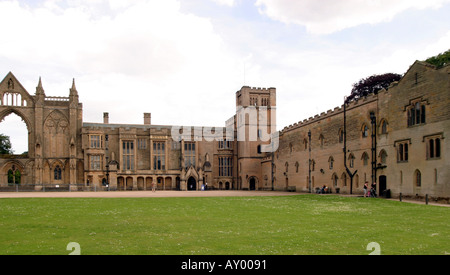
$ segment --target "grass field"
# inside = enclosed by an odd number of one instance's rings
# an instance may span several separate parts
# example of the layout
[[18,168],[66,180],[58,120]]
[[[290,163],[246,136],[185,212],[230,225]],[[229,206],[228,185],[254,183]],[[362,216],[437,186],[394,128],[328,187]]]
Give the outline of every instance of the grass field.
[[378,199],[307,195],[282,197],[226,197],[204,198],[132,198],[80,199],[76,198],[0,199],[0,254],[55,254],[66,255],[71,253],[65,249],[70,242],[79,242],[82,255],[97,254],[204,255],[253,255],[368,254],[367,245],[372,242],[380,244],[381,254],[450,254],[450,208],[396,202]]

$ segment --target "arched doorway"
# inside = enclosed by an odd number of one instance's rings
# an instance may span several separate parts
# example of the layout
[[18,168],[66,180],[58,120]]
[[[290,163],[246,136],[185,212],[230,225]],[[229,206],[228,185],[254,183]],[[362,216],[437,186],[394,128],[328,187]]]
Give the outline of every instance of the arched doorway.
[[125,189],[126,191],[125,181],[123,177],[119,177],[117,178],[117,182],[118,190],[124,191]]
[[256,190],[256,180],[253,176],[251,179],[250,177],[249,185],[249,189],[253,191]]
[[188,180],[188,191],[196,191],[197,189],[197,183],[194,177],[190,177]]
[[385,175],[381,175],[380,177],[379,175],[379,188],[378,193],[379,191],[379,196],[382,196],[384,192],[387,188],[387,177]]
[[133,190],[133,178],[131,177],[127,177],[126,180],[126,191],[130,191]]

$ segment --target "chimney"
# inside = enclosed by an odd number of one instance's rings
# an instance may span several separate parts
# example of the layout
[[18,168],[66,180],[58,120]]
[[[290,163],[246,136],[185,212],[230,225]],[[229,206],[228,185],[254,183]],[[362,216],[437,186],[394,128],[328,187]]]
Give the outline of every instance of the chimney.
[[104,123],[103,121],[104,124],[109,124],[109,113],[108,112],[104,112],[103,117],[103,119]]
[[144,125],[151,125],[151,113],[144,113]]

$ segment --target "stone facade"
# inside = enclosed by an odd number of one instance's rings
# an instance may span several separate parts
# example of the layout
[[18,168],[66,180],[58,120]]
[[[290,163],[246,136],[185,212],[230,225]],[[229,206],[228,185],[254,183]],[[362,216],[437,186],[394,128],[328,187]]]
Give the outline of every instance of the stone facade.
[[23,119],[28,129],[28,153],[20,156],[1,156],[0,161],[0,186],[6,186],[10,184],[8,174],[12,172],[19,174],[21,184],[34,186],[38,190],[42,188],[44,183],[55,185],[75,185],[83,180],[83,156],[81,148],[82,108],[74,82],[69,90],[69,97],[50,97],[46,96],[40,79],[34,96],[30,95],[12,73],[8,73],[4,80],[0,84],[0,121],[13,112]]
[[[309,174],[309,161],[311,158],[311,189],[320,188],[325,185],[335,192],[337,188],[342,193],[353,193],[362,194],[364,183],[376,182],[379,194],[388,188],[393,195],[422,196],[428,195],[437,199],[450,197],[450,160],[448,154],[450,146],[446,141],[450,128],[450,96],[449,65],[439,70],[423,62],[416,61],[410,68],[403,78],[398,82],[391,84],[388,90],[383,90],[374,95],[352,102],[346,108],[346,136],[344,136],[344,106],[339,107],[285,128],[280,132],[280,148],[274,155],[275,179],[275,188],[281,190],[291,185],[302,191],[310,191]],[[270,164],[266,163],[263,170],[268,178]],[[414,108],[414,124],[410,119]],[[345,137],[347,153],[343,152]],[[307,135],[311,130],[311,144]],[[312,149],[310,158],[309,145]],[[371,112],[374,119],[372,125]]]
[[23,119],[28,129],[29,155],[15,156],[3,156],[0,160],[0,187],[11,185],[9,174],[18,170],[21,175],[20,184],[38,190],[55,184],[75,190],[150,190],[153,182],[161,190],[199,190],[204,186],[210,189],[267,190],[294,190],[304,192],[313,192],[325,185],[333,192],[362,194],[364,182],[377,182],[379,192],[389,189],[393,195],[418,196],[428,195],[446,199],[450,198],[450,161],[448,155],[450,145],[446,140],[450,126],[450,95],[449,66],[439,69],[417,60],[401,80],[378,93],[286,127],[280,132],[276,132],[276,88],[267,89],[244,87],[236,92],[236,113],[226,121],[224,127],[185,127],[152,125],[150,113],[145,113],[143,125],[109,124],[109,113],[103,113],[103,123],[84,123],[82,115],[82,108],[74,82],[67,98],[46,97],[40,79],[34,95],[30,95],[10,72],[0,84],[0,120],[13,112]]

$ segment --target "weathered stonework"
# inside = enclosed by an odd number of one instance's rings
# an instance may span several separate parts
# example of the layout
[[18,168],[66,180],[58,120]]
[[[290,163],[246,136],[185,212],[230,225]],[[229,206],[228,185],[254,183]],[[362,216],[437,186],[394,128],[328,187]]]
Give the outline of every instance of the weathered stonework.
[[[364,183],[376,181],[380,193],[388,188],[393,195],[416,196],[428,195],[435,198],[450,199],[450,144],[446,141],[450,127],[450,66],[439,69],[417,60],[398,83],[393,83],[388,89],[350,103],[345,109],[346,131],[344,136],[344,105],[284,128],[268,141],[262,138],[265,134],[274,134],[276,115],[276,88],[267,89],[244,87],[236,93],[236,114],[227,120],[224,127],[183,127],[152,125],[150,113],[145,113],[142,125],[109,124],[109,114],[105,113],[103,123],[83,123],[82,106],[74,82],[67,98],[46,97],[40,79],[34,95],[30,95],[10,72],[0,84],[0,120],[13,112],[23,119],[28,128],[29,151],[27,156],[3,156],[0,160],[0,187],[8,187],[8,173],[13,167],[21,173],[21,185],[38,190],[55,184],[76,190],[108,189],[113,190],[150,190],[154,182],[159,190],[200,190],[204,184],[210,189],[277,190],[313,191],[325,185],[334,192],[362,194]],[[410,126],[408,121],[411,109],[418,102],[425,120]],[[260,148],[271,143],[278,134],[278,151],[266,153]],[[264,113],[267,127],[260,131],[261,122],[255,122],[252,115],[259,118]],[[347,152],[342,151],[346,140]],[[221,142],[218,137],[229,138]],[[308,135],[311,131],[311,143]]]

